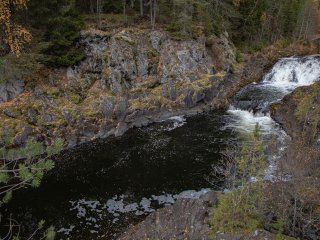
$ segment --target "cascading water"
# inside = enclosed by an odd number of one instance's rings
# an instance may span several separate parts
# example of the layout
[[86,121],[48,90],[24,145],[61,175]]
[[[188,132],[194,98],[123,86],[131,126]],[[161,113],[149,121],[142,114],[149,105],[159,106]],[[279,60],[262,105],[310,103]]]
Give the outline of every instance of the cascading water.
[[296,88],[300,86],[305,86],[310,85],[319,79],[320,75],[320,56],[309,56],[311,57],[295,58],[296,57],[289,58],[285,58],[279,61],[268,74],[264,77],[263,84],[272,87],[277,88],[287,94],[294,90]]
[[17,193],[7,207],[9,212],[14,214],[26,228],[30,226],[30,234],[34,231],[33,224],[45,218],[47,223],[56,227],[58,239],[92,239],[103,234],[103,239],[112,239],[130,224],[139,222],[151,211],[182,198],[196,198],[207,192],[212,185],[207,177],[211,174],[213,164],[218,163],[221,158],[221,151],[225,150],[228,144],[239,140],[239,136],[251,132],[258,122],[261,126],[264,139],[268,140],[272,136],[276,136],[277,148],[280,152],[269,154],[270,166],[266,176],[272,176],[279,154],[285,147],[283,139],[285,134],[270,116],[269,109],[272,102],[278,101],[297,87],[311,84],[319,79],[320,73],[320,56],[281,59],[263,79],[260,83],[250,85],[241,90],[234,98],[234,102],[228,112],[218,110],[192,117],[186,118],[179,116],[171,118],[164,122],[137,129],[132,129],[120,138],[111,138],[86,144],[65,153],[57,160],[55,169],[45,177],[39,189],[24,189]]
[[263,137],[267,140],[271,138],[271,136],[276,136],[278,151],[275,155],[269,156],[270,166],[267,175],[270,177],[275,168],[276,159],[280,157],[285,147],[284,141],[286,134],[270,116],[270,108],[272,103],[280,101],[285,96],[298,87],[310,85],[316,81],[320,80],[320,55],[313,55],[315,56],[283,58],[266,74],[260,83],[253,83],[242,89],[234,98],[234,103],[230,107],[228,111],[230,118],[227,127],[245,133],[252,132],[257,123],[260,125]]
[[279,101],[288,94],[298,87],[311,85],[311,84],[320,79],[320,56],[316,55],[315,56],[283,58],[266,74],[261,82],[251,84],[241,90],[234,98],[234,103],[230,107],[228,112],[236,117],[232,119],[228,126],[237,129],[247,131],[252,131],[257,122],[261,127],[263,132],[267,133],[275,127],[276,125],[271,118],[269,109],[272,103]]

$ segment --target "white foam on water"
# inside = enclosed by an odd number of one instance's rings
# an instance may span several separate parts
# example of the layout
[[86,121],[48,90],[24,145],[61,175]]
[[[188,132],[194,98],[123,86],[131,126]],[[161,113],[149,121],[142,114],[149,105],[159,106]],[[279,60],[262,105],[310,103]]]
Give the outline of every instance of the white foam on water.
[[266,74],[263,80],[263,84],[272,86],[280,89],[289,93],[298,87],[302,86],[306,86],[310,85],[316,81],[320,80],[320,63],[319,56],[311,56],[309,57],[297,58],[299,57],[284,58],[277,62],[274,66],[269,73]]
[[61,228],[58,230],[56,231],[59,233],[63,233],[64,235],[68,235],[72,232],[75,227],[74,225],[70,225],[70,227],[66,228]]
[[210,191],[212,190],[210,189],[206,188],[208,189],[201,189],[200,191],[190,190],[182,192],[179,194],[172,196],[176,199],[198,199],[202,196],[209,192]]
[[[84,226],[91,227],[90,232],[97,233],[96,229],[100,226],[98,223],[112,216],[115,224],[125,214],[143,215],[155,211],[154,204],[163,205],[172,204],[179,199],[194,199],[199,198],[211,190],[209,189],[203,189],[199,191],[189,190],[174,195],[170,194],[154,195],[148,198],[144,197],[139,202],[129,202],[129,197],[125,195],[115,196],[113,198],[103,201],[95,201],[83,199],[76,201],[70,201],[71,206],[70,211],[74,211],[78,218],[83,222]],[[265,76],[262,83],[254,83],[254,85],[269,86],[283,92],[285,96],[299,86],[306,86],[311,84],[320,79],[320,60],[319,56],[310,56],[312,57],[296,58],[294,57],[281,59]],[[263,135],[273,134],[276,133],[280,142],[284,143],[285,134],[270,116],[270,113],[265,113],[259,112],[255,113],[241,109],[237,109],[230,105],[228,112],[232,117],[227,127],[241,132],[248,133],[252,132],[257,124],[259,124]],[[273,155],[269,157],[270,166],[266,173],[266,179],[271,179],[277,167],[277,161],[280,155],[285,149],[284,144],[280,144],[279,150],[279,154]],[[171,123],[162,130],[171,131],[186,124],[186,120],[184,116],[175,116],[165,120]],[[67,235],[76,228],[72,225],[67,228],[62,228],[57,231]]]
[[[265,87],[269,86],[277,90],[284,91],[284,96],[288,94],[298,87],[303,86],[307,86],[312,84],[320,79],[320,56],[310,56],[301,58],[298,57],[284,58],[278,61],[273,67],[264,77],[260,86]],[[228,127],[234,128],[238,130],[249,132],[252,131],[257,123],[259,124],[264,132],[272,131],[276,125],[274,121],[270,116],[270,113],[262,113],[260,112],[254,113],[250,111],[235,108],[231,105],[228,112],[236,117],[229,123]],[[275,102],[280,99],[274,99]]]
[[[283,92],[283,97],[299,87],[304,86],[308,86],[319,80],[320,80],[320,56],[316,55],[315,56],[303,57],[298,57],[284,58],[278,61],[268,73],[264,77],[262,81],[259,85],[266,88],[270,87],[276,91]],[[286,134],[271,117],[269,112],[267,113],[258,112],[254,113],[251,111],[236,108],[231,105],[229,108],[228,113],[232,116],[226,127],[244,133],[251,133],[257,124],[260,126],[262,135],[267,136],[271,136],[271,134],[276,134],[279,145],[278,152],[277,154],[268,158],[270,165],[266,172],[266,176],[265,178],[270,180],[274,178],[274,174],[277,169],[277,161],[281,155],[285,150],[285,142]],[[265,102],[267,105],[282,99],[274,99],[274,101]],[[258,85],[255,82],[254,85]]]
[[251,133],[255,128],[256,124],[259,124],[260,127],[262,132],[270,133],[270,131],[274,131],[273,130],[276,125],[275,121],[271,118],[270,113],[265,114],[258,112],[259,113],[254,113],[251,111],[243,110],[234,108],[232,105],[229,108],[228,113],[232,115],[233,115],[233,117],[229,123],[227,124],[227,128],[235,129],[239,131],[247,133]]
[[[89,200],[81,199],[77,201],[70,201],[71,206],[70,211],[74,211],[77,216],[90,231],[94,231],[99,225],[98,223],[108,218],[112,217],[112,223],[115,223],[120,220],[118,219],[125,214],[133,214],[137,216],[144,215],[152,212],[156,210],[154,204],[163,206],[175,203],[179,199],[197,199],[209,192],[212,189],[201,189],[200,191],[190,190],[184,191],[178,194],[172,194],[152,195],[148,198],[144,197],[140,201],[136,202],[130,202],[128,196],[124,194],[115,196],[110,199],[103,201]],[[68,228],[61,228],[58,232],[67,235],[76,228],[72,225]]]
[[167,127],[163,130],[167,131],[171,131],[177,128],[184,126],[187,122],[186,123],[186,118],[183,116],[174,116],[169,118],[165,121],[168,121],[172,122],[172,126]]

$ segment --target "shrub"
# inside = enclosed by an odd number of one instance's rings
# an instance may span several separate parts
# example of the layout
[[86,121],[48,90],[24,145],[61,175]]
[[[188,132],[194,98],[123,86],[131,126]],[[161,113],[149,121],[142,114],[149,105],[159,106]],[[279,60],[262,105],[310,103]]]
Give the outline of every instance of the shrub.
[[217,208],[214,209],[213,215],[211,221],[212,226],[211,231],[213,237],[218,231],[223,232],[236,233],[251,232],[255,230],[263,227],[263,215],[259,213],[259,212],[254,204],[255,199],[251,198],[247,199],[248,198],[241,196],[243,195],[242,190],[238,189],[228,193],[223,194],[219,196],[219,202]]

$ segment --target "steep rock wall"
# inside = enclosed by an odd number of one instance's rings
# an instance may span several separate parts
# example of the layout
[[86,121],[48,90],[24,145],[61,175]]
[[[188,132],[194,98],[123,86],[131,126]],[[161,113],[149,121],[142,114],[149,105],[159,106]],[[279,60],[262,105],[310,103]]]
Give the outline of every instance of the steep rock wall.
[[59,137],[65,139],[67,148],[94,139],[112,135],[121,136],[128,128],[145,126],[150,123],[164,120],[172,116],[194,114],[212,109],[228,107],[230,99],[239,89],[250,82],[257,81],[280,56],[286,54],[292,54],[287,52],[281,53],[275,49],[254,55],[247,60],[242,67],[234,65],[234,47],[225,36],[195,39],[186,41],[173,41],[165,31],[153,31],[138,29],[125,29],[115,34],[94,30],[82,32],[79,46],[85,49],[87,58],[76,66],[65,69],[48,70],[47,77],[35,84],[31,82],[27,83],[24,93],[9,102],[0,105],[0,120],[2,124],[1,133],[12,128],[16,134],[14,142],[18,145],[22,144],[30,137],[49,145],[53,138]]

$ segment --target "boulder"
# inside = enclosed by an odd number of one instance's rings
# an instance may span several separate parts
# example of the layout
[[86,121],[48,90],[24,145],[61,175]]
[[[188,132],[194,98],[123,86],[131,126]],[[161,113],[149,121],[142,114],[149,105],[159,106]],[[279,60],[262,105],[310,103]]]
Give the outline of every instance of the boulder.
[[209,220],[211,213],[211,208],[217,201],[217,194],[214,192],[210,192],[198,199],[180,199],[174,204],[166,207],[150,214],[144,221],[125,232],[118,240],[165,239],[169,239],[182,240],[186,239],[193,240],[204,240],[209,239],[209,233],[210,229],[209,224]]
[[23,80],[17,79],[13,79],[15,80],[10,80],[0,86],[0,102],[6,102],[16,97],[24,91],[24,88],[25,84]]

